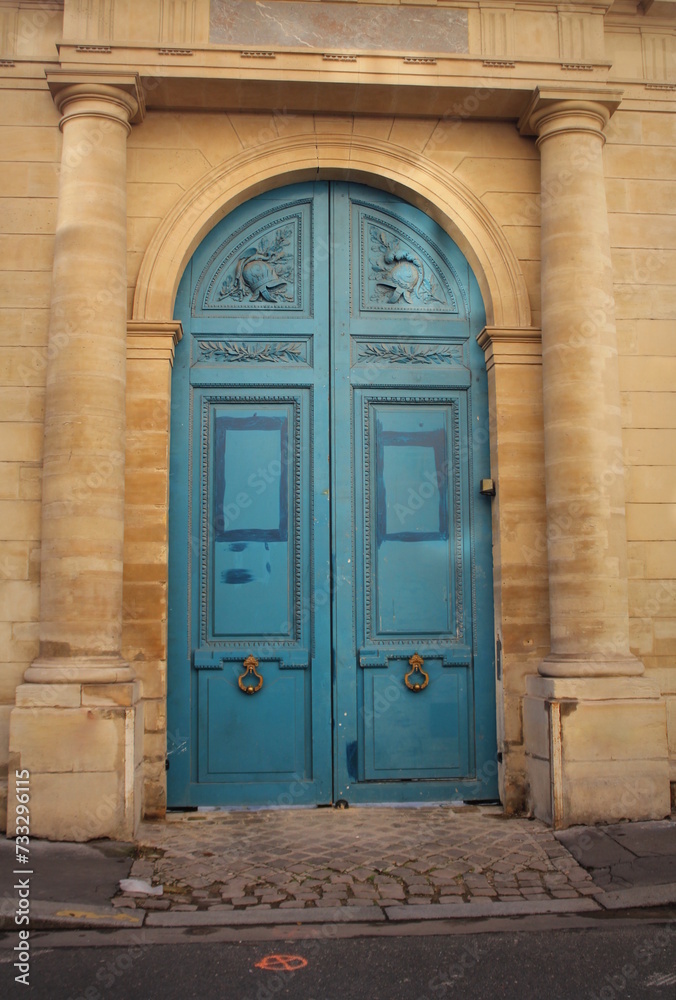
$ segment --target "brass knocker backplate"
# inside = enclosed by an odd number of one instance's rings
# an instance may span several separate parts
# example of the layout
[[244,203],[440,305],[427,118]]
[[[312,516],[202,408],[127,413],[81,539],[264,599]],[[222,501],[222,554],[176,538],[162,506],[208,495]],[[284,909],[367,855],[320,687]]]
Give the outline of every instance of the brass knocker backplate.
[[[407,688],[413,692],[417,693],[425,689],[429,683],[429,674],[421,668],[424,662],[424,660],[417,652],[410,657],[409,662],[411,669],[405,676],[404,680]],[[415,675],[419,675],[423,678],[422,682],[417,676],[412,682],[411,678]]]
[[[257,669],[259,662],[253,655],[249,655],[244,661],[245,672],[238,677],[238,687],[246,694],[252,695],[256,693],[263,687],[263,677],[258,673]],[[254,686],[252,683],[246,684],[244,683],[247,678],[251,679],[252,677],[257,679],[258,683]]]

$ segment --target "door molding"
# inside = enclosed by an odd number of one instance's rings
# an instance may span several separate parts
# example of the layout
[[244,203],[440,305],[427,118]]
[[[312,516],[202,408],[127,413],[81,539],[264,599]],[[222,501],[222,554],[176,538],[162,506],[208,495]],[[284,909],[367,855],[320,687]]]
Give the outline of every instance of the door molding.
[[387,190],[425,212],[447,232],[468,260],[477,279],[485,305],[487,324],[497,326],[530,327],[531,321],[528,292],[520,264],[503,231],[481,200],[461,181],[430,158],[390,142],[358,135],[317,132],[289,138],[280,138],[242,152],[205,174],[167,213],[146,250],[136,286],[132,313],[134,320],[172,320],[179,280],[194,250],[213,226],[240,204],[269,189],[301,181],[320,179],[345,179]]

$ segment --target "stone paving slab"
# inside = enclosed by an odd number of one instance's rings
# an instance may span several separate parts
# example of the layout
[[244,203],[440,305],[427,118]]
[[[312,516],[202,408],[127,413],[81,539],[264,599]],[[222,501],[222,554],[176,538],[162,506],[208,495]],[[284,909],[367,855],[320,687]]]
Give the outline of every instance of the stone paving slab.
[[332,921],[331,911],[364,911],[366,920],[382,919],[382,912],[405,910],[409,919],[421,918],[429,909],[440,916],[447,911],[470,917],[470,903],[498,916],[498,907],[522,903],[530,909],[554,904],[554,911],[593,908],[593,897],[603,892],[544,824],[536,820],[505,818],[499,806],[439,806],[431,807],[353,807],[347,810],[328,809],[182,813],[169,815],[166,822],[143,823],[137,839],[140,855],[129,874],[165,888],[161,899],[118,893],[113,904],[152,911],[147,918],[155,926],[176,913],[226,921],[250,913],[252,922],[273,922],[299,911],[307,918]]
[[666,820],[646,822],[627,822],[608,826],[604,828],[607,835],[637,856],[641,857],[648,856],[673,855],[675,851],[676,837],[676,820]]
[[[104,840],[85,843],[69,843],[46,841],[32,838],[30,846],[30,867],[36,872],[31,881],[31,901],[56,902],[63,900],[76,900],[79,905],[105,905],[118,888],[119,880],[127,877],[130,870],[135,849],[134,844]],[[15,866],[16,847],[14,840],[0,835],[0,886],[6,876]]]
[[590,874],[597,885],[601,886],[608,892],[620,892],[634,887],[676,884],[676,819],[647,822],[628,822],[600,827],[576,827],[555,833],[556,838]]

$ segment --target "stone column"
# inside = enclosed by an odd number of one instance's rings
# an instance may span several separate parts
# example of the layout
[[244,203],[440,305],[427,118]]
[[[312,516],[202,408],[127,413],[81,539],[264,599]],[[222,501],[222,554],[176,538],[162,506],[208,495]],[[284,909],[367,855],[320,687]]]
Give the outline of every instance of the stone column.
[[10,723],[10,747],[19,768],[31,771],[32,833],[37,836],[74,840],[132,834],[139,805],[134,794],[140,741],[136,738],[138,687],[132,670],[121,656],[124,517],[126,332],[126,143],[132,120],[140,120],[142,101],[135,76],[110,77],[54,73],[47,78],[60,114],[63,139],[53,272],[46,390],[43,474],[40,630],[39,655],[26,673]]
[[[542,347],[548,571],[550,602],[551,650],[538,667],[541,678],[529,678],[525,712],[526,753],[531,756],[530,783],[535,811],[560,826],[599,819],[652,817],[669,811],[664,710],[656,686],[640,678],[644,665],[630,652],[622,432],[612,273],[603,163],[604,127],[622,96],[613,92],[537,91],[522,121],[522,131],[536,134],[541,160]],[[641,788],[630,800],[619,789],[633,769]]]

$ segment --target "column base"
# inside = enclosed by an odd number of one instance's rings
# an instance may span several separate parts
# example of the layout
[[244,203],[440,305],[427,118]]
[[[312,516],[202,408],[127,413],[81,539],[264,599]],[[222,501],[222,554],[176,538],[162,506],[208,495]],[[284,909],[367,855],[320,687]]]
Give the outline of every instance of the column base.
[[645,669],[643,663],[633,655],[609,657],[600,655],[581,658],[575,655],[555,654],[549,654],[542,661],[538,669],[540,675],[547,677],[569,678],[574,677],[586,678],[605,677],[639,676],[643,674]]
[[24,682],[46,685],[59,684],[102,684],[132,682],[135,678],[134,671],[124,659],[118,655],[92,657],[38,657],[24,673]]
[[140,820],[142,787],[143,711],[138,680],[114,683],[33,683],[20,685],[16,692],[16,705],[10,714],[8,813],[7,836],[17,836],[16,800],[17,780],[25,779],[28,783],[31,836],[51,840],[80,842],[101,838],[129,840],[134,838]]
[[644,678],[550,678],[529,675],[524,703],[524,733],[530,809],[534,815],[559,830],[573,825],[661,819],[670,815],[670,787],[665,704],[656,685]]

